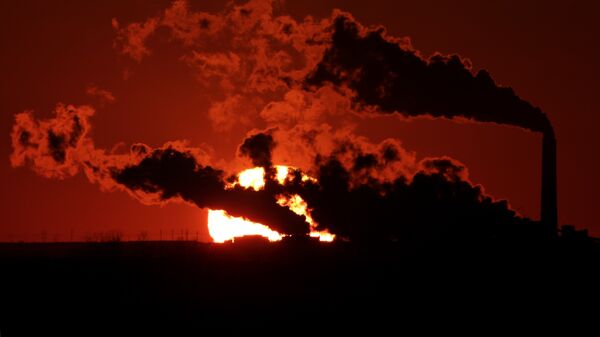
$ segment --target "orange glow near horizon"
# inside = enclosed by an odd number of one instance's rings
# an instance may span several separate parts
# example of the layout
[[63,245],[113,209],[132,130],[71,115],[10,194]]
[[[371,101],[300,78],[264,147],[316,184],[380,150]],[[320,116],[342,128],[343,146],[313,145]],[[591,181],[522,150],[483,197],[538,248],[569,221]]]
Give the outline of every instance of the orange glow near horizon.
[[223,210],[209,210],[208,215],[208,230],[215,243],[223,243],[230,240],[235,240],[236,237],[240,237],[248,235],[259,235],[267,238],[271,241],[278,241],[282,239],[282,235],[277,232],[272,230],[266,226],[258,223],[255,223],[243,218],[233,217],[229,215]]
[[310,227],[310,237],[318,237],[320,241],[330,242],[334,240],[335,237],[336,236],[326,231],[320,231],[316,230],[317,225],[314,221],[309,212],[307,203],[298,195],[292,195],[291,197],[279,196],[277,203],[282,206],[286,206],[295,213],[299,215],[303,215]]
[[[265,237],[271,242],[281,240],[284,235],[272,230],[267,226],[263,224],[253,222],[247,219],[230,216],[225,210],[209,210],[208,215],[208,229],[210,235],[215,243],[221,243],[236,239],[234,238],[250,235],[259,235]],[[277,201],[279,205],[287,207],[296,214],[304,216],[310,227],[310,236],[317,238],[321,241],[326,242],[332,242],[336,236],[326,231],[320,231],[316,230],[317,225],[312,218],[307,203],[298,195],[291,195],[291,196],[279,195]],[[265,170],[261,166],[256,168],[246,169],[238,174],[238,181],[229,186],[232,187],[238,184],[245,188],[252,188],[257,191],[265,187]],[[289,171],[289,166],[276,165],[276,179],[281,184],[285,184]],[[301,180],[305,181],[313,178],[304,175]]]

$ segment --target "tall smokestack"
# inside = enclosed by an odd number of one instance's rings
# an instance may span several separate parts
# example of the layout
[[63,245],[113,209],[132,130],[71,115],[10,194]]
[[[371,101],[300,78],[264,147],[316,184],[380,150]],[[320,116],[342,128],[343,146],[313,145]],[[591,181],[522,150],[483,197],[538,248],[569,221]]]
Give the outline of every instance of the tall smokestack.
[[554,131],[551,127],[543,133],[542,150],[542,175],[541,198],[541,221],[543,225],[547,226],[549,232],[552,236],[556,236],[558,232],[557,188],[557,161],[556,140]]
[[330,45],[315,70],[306,77],[305,84],[310,88],[317,88],[327,82],[354,90],[353,100],[358,106],[377,107],[381,113],[399,113],[408,117],[426,115],[451,119],[458,118],[515,126],[543,134],[541,221],[551,235],[556,235],[558,227],[557,210],[557,194],[556,141],[554,131],[547,115],[539,108],[517,96],[512,88],[497,85],[488,72],[482,69],[473,74],[470,63],[455,55],[447,56],[436,54],[427,59],[423,58],[412,49],[398,43],[396,39],[389,38],[381,28],[370,29],[362,26],[350,16],[342,13],[333,20],[333,32]]

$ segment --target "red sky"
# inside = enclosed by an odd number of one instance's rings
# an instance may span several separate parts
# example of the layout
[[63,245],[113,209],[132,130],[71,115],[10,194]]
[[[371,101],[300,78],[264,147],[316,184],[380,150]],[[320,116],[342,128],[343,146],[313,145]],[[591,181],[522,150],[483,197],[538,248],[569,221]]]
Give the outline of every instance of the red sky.
[[[109,148],[122,141],[126,146],[138,141],[157,146],[174,139],[189,139],[193,145],[209,144],[222,160],[234,158],[236,148],[248,130],[248,126],[237,126],[227,133],[212,129],[207,113],[215,93],[203,87],[180,58],[182,45],[160,36],[149,39],[147,46],[153,52],[138,63],[120,54],[113,46],[116,34],[111,24],[113,17],[123,23],[144,20],[168,8],[170,1],[150,1],[103,1],[100,5],[78,1],[37,1],[1,2],[0,7],[1,78],[0,103],[0,152],[1,216],[0,241],[39,240],[44,230],[49,238],[69,239],[71,229],[77,239],[94,232],[119,230],[132,239],[141,231],[148,231],[151,238],[157,238],[161,229],[165,237],[183,229],[208,241],[205,211],[187,205],[145,206],[122,192],[102,192],[80,175],[60,181],[43,178],[26,168],[12,168],[8,159],[11,152],[10,133],[15,113],[31,109],[39,117],[48,117],[57,103],[93,105],[97,110],[93,123],[92,137],[98,147]],[[597,98],[600,50],[595,44],[600,32],[595,16],[600,6],[587,1],[556,4],[532,1],[439,1],[434,3],[417,1],[288,1],[283,5],[287,13],[298,19],[310,14],[318,18],[327,17],[335,7],[349,12],[364,25],[383,24],[393,36],[411,36],[413,46],[427,56],[434,52],[457,53],[472,60],[475,69],[486,68],[499,84],[512,86],[518,95],[543,109],[554,124],[558,140],[559,218],[561,224],[569,223],[590,230],[593,235],[600,236],[600,225],[597,221],[595,192],[600,188],[600,178],[594,171],[598,166],[596,129],[600,124],[600,104]],[[541,136],[511,127],[425,120],[407,121],[388,117],[365,120],[356,131],[376,142],[389,137],[399,138],[407,150],[416,151],[418,157],[448,155],[467,164],[472,182],[482,184],[490,195],[509,200],[513,208],[530,217],[538,218],[540,182]],[[91,85],[110,91],[116,99],[112,104],[85,93]],[[193,9],[212,11],[222,10],[224,3],[191,1]]]

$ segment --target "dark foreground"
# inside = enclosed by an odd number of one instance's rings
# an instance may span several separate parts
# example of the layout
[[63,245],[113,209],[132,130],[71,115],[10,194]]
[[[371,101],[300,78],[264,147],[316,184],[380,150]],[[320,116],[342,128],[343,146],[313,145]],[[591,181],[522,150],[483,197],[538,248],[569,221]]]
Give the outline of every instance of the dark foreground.
[[223,334],[259,332],[286,335],[302,332],[354,332],[355,327],[370,328],[368,335],[381,335],[373,330],[393,332],[416,331],[425,336],[430,329],[453,331],[473,330],[484,335],[499,331],[515,334],[516,329],[554,329],[559,325],[600,327],[599,304],[596,295],[600,290],[600,246],[593,240],[567,242],[563,240],[543,243],[479,244],[460,244],[417,249],[380,245],[323,244],[308,242],[269,243],[251,242],[223,245],[186,242],[59,243],[37,244],[0,244],[0,336],[33,335],[42,336],[74,334],[81,335],[201,335],[205,332]]

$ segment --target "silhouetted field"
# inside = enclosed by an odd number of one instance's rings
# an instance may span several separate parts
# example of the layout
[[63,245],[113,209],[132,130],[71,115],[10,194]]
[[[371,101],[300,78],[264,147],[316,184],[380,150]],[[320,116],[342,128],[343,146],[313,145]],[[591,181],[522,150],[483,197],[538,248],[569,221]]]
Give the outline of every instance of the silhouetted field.
[[488,333],[524,323],[548,327],[576,316],[578,321],[585,322],[598,313],[594,295],[598,291],[599,245],[591,240],[500,244],[496,243],[458,244],[410,249],[396,245],[353,245],[346,243],[290,242],[270,243],[241,240],[234,244],[207,244],[192,242],[25,243],[0,244],[0,328],[2,336],[76,334],[134,335],[163,332],[168,336],[185,330],[201,336],[203,332],[238,333],[243,334],[250,331],[287,334],[302,331],[351,331],[357,326],[401,332],[410,327],[420,329],[424,333],[432,328],[461,329],[482,325]]

